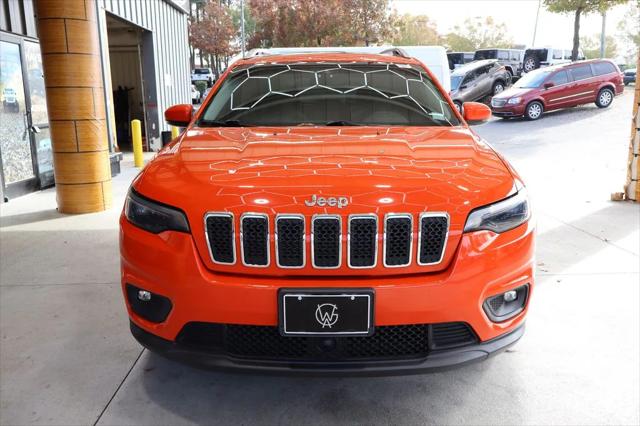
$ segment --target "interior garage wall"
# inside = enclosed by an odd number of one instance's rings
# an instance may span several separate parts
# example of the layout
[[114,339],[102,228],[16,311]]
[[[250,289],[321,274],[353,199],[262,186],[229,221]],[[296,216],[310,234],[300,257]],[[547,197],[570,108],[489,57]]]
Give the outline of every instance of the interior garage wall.
[[[151,92],[155,89],[156,104],[152,101],[147,90],[147,114],[158,114],[159,131],[170,130],[164,119],[164,110],[173,104],[191,103],[190,92],[190,73],[188,43],[187,12],[169,0],[98,0],[98,6],[115,16],[148,30],[153,52],[152,58],[155,71],[155,85],[145,81],[145,90],[148,86]],[[149,66],[148,61],[143,60],[143,66]],[[149,120],[153,123],[157,120]],[[145,49],[143,40],[143,50]]]

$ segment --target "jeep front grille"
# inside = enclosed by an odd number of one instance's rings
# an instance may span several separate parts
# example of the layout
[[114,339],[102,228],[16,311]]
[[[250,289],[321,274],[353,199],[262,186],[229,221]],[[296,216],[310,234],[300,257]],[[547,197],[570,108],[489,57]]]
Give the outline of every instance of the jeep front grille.
[[[275,254],[276,266],[280,268],[303,268],[307,263],[308,252],[311,265],[316,269],[338,268],[342,267],[343,249],[347,250],[347,266],[352,269],[373,268],[377,265],[379,248],[382,252],[382,263],[386,268],[408,267],[414,262],[421,266],[439,264],[443,259],[449,231],[449,215],[439,212],[421,214],[414,221],[414,215],[407,213],[394,213],[385,215],[381,225],[376,214],[356,214],[348,216],[343,227],[343,218],[338,215],[315,215],[310,219],[294,214],[280,214],[273,218],[265,214],[244,213],[236,225],[234,215],[227,213],[208,213],[205,217],[206,236],[211,258],[215,263],[233,265],[239,257],[245,267],[265,267],[270,265],[271,250]],[[240,228],[239,249],[235,245],[235,228]],[[414,240],[415,231],[419,237]],[[413,247],[417,242],[417,250]]]

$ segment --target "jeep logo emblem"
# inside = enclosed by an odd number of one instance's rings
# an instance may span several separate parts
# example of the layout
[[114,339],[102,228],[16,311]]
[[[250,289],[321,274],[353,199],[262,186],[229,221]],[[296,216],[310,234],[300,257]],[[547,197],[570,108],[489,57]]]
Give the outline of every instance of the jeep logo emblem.
[[319,197],[314,194],[310,200],[305,200],[305,206],[312,207],[316,206],[321,207],[325,207],[325,206],[342,208],[348,206],[349,202],[347,197],[329,197],[327,198],[323,197]]

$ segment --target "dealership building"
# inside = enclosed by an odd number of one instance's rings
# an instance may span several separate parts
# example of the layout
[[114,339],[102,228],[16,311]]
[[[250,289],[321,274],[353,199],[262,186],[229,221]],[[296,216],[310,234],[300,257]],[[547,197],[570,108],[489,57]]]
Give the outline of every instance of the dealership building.
[[3,201],[56,184],[59,211],[75,213],[103,210],[111,205],[111,176],[120,171],[121,152],[131,150],[131,120],[138,119],[142,122],[143,146],[149,150],[159,149],[169,129],[162,112],[170,105],[190,102],[190,77],[187,24],[189,1],[169,0],[0,0],[0,91],[4,105],[0,111],[0,193]]

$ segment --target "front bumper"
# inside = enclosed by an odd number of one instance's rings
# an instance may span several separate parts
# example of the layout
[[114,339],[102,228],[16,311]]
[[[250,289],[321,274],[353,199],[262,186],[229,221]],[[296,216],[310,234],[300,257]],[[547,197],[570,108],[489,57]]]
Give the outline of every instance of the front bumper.
[[516,105],[507,105],[500,107],[491,107],[493,115],[499,117],[518,117],[524,115],[524,103]]
[[285,373],[305,375],[338,376],[369,376],[415,374],[439,371],[481,361],[512,346],[523,336],[525,327],[523,323],[511,331],[491,340],[458,348],[430,352],[425,358],[402,360],[335,362],[286,361],[239,358],[218,353],[212,353],[163,339],[148,332],[132,322],[130,324],[131,332],[138,342],[148,349],[165,357],[199,367],[269,374],[280,374]]

